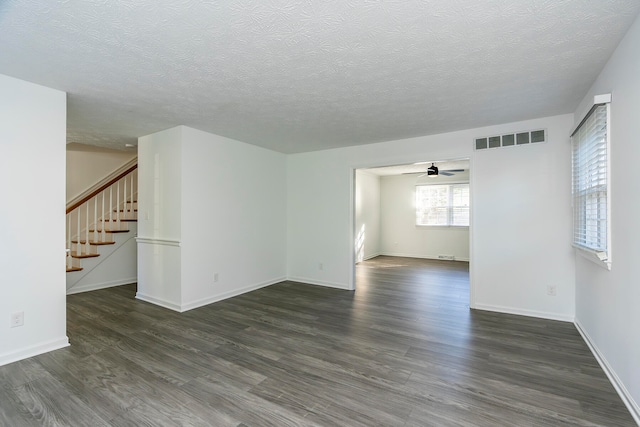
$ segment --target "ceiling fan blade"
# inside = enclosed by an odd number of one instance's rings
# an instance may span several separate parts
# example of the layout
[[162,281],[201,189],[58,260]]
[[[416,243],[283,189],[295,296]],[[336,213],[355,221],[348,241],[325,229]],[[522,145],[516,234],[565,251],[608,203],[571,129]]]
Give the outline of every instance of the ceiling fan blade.
[[451,170],[441,170],[440,173],[442,175],[448,176],[452,176],[456,173],[462,172],[466,171],[463,169],[455,169]]
[[429,173],[424,173],[420,175],[416,178],[421,178],[421,177],[429,175],[427,174]]

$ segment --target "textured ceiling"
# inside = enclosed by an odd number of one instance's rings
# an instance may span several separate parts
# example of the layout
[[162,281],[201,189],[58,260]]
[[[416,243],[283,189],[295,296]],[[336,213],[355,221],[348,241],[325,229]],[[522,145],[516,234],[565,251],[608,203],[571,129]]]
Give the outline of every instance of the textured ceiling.
[[292,153],[411,137],[572,112],[602,68],[640,9],[639,0],[267,0],[227,0],[223,1],[159,0],[3,0],[0,4],[0,73],[68,92],[68,141],[117,148],[137,141],[137,137],[182,124],[282,152]]
[[470,165],[469,160],[461,159],[462,160],[438,161],[430,161],[399,165],[380,167],[376,168],[360,169],[371,174],[382,176],[387,176],[407,174],[422,174],[426,173],[428,168],[433,164],[438,167],[440,171],[457,170],[463,170],[467,172],[467,178]]

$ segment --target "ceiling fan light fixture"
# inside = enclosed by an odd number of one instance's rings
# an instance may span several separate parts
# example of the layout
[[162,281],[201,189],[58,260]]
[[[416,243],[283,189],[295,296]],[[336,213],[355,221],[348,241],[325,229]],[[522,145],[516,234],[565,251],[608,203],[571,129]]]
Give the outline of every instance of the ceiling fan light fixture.
[[438,169],[433,162],[432,164],[427,170],[427,175],[430,177],[434,177],[438,176]]

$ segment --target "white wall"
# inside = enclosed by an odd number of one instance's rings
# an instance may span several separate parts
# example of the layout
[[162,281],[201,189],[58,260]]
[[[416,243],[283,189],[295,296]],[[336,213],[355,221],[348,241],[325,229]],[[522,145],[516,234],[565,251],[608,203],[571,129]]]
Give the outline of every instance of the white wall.
[[[182,221],[182,257],[183,309],[189,309],[285,280],[286,244],[286,155],[183,126]],[[218,282],[214,283],[214,273],[218,273]]]
[[138,147],[138,280],[136,297],[180,312],[182,302],[180,281],[181,275],[181,259],[182,167],[182,126],[139,138]]
[[[375,144],[291,155],[287,158],[288,206],[287,219],[288,275],[290,279],[347,289],[353,286],[353,196],[353,169],[414,162],[427,158],[444,159],[471,158],[471,195],[472,199],[471,258],[472,303],[475,307],[572,321],[574,313],[574,260],[570,245],[570,154],[568,136],[574,115],[564,115],[450,133]],[[548,143],[475,152],[472,148],[473,137],[546,127],[549,137]],[[546,296],[547,285],[557,285],[557,296]]]
[[[415,189],[418,182],[416,175],[381,176],[381,250],[384,255],[439,259],[438,255],[451,255],[456,260],[469,261],[469,227],[424,227],[416,226],[416,216]],[[441,184],[449,182],[468,182],[469,175],[467,171],[450,177],[444,176],[422,179],[419,183],[434,184]]]
[[611,272],[580,256],[576,256],[576,322],[593,348],[640,425],[640,336],[637,329],[640,324],[640,280],[640,247],[638,239],[640,235],[640,181],[637,174],[640,155],[640,116],[640,18],[638,18],[626,35],[575,113],[575,121],[581,120],[592,104],[594,95],[612,93],[610,132],[611,138],[611,242]]
[[[282,154],[186,127],[181,126],[139,139],[139,210],[138,297],[180,312],[284,280],[285,276],[286,195],[285,158]],[[215,272],[219,279],[214,282]]]
[[380,245],[380,218],[381,214],[380,193],[380,177],[364,171],[358,170],[356,174],[355,201],[355,225],[356,235],[355,239],[356,257],[356,262],[358,262],[372,258],[381,254]]
[[[480,150],[474,153],[471,169],[472,239],[471,255],[476,307],[491,310],[562,320],[573,321],[575,312],[574,299],[574,260],[571,242],[571,165],[569,136],[573,119],[571,114],[531,122],[533,127],[523,129],[547,128],[549,142],[489,150]],[[555,286],[557,296],[547,295],[547,286]]]
[[[65,237],[65,175],[66,93],[0,75],[0,139],[3,151],[0,161],[0,180],[2,187],[3,200],[12,202],[4,205],[0,212],[3,227],[0,233],[0,267],[3,275],[0,290],[0,365],[66,346],[68,342],[66,335],[66,300],[64,263]],[[24,327],[10,328],[11,313],[24,312]]]
[[79,195],[86,190],[103,179],[136,156],[137,152],[128,152],[75,143],[66,144],[66,200],[68,202]]

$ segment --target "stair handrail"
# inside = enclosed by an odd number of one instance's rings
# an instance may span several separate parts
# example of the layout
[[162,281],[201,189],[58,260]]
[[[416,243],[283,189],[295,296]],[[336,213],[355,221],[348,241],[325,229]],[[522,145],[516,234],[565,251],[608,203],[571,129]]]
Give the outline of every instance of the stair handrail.
[[71,212],[115,183],[130,173],[138,167],[138,158],[136,156],[111,174],[101,180],[85,191],[68,202],[66,206],[66,212],[67,214]]

